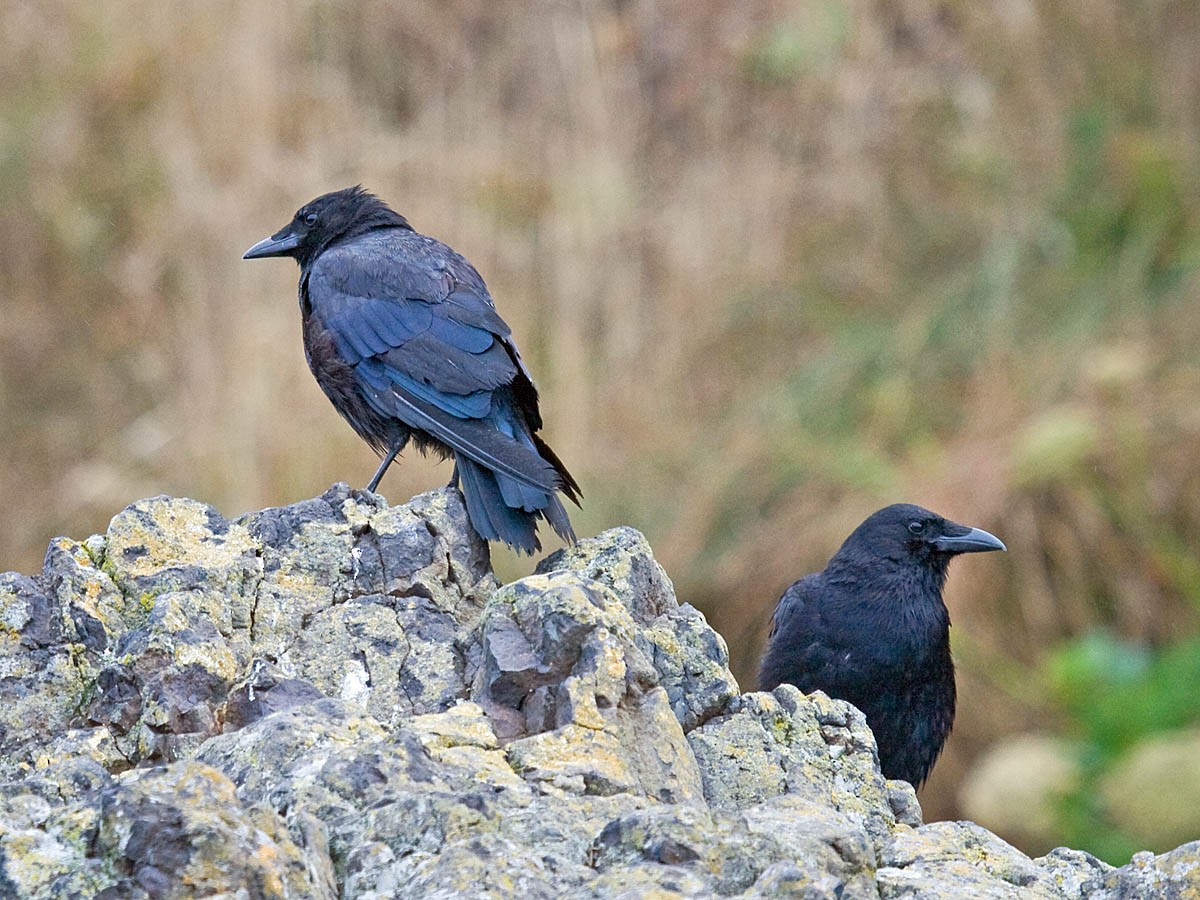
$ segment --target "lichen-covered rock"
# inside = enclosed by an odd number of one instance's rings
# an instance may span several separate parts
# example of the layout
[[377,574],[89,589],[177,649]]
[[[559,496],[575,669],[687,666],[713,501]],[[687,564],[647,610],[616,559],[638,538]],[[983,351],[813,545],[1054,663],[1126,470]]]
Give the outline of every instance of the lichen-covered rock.
[[1060,847],[1035,861],[1050,885],[1057,891],[1059,896],[1074,898],[1093,898],[1102,888],[1106,877],[1113,867],[1086,852]]
[[473,693],[496,722],[501,737],[508,739],[571,724],[601,730],[606,723],[603,713],[628,699],[635,700],[656,684],[655,670],[636,642],[637,627],[622,602],[603,584],[581,580],[563,572],[552,575],[533,575],[500,588],[484,612],[480,631],[481,659],[473,681]]
[[1110,869],[1106,872],[1102,888],[1089,896],[1095,900],[1133,900],[1137,898],[1165,898],[1191,900],[1200,896],[1200,841],[1194,841],[1157,856],[1147,851],[1135,854],[1128,865],[1117,869]]
[[537,566],[537,574],[564,572],[581,575],[608,587],[624,604],[640,630],[634,639],[652,662],[660,685],[665,689],[673,711],[686,733],[722,711],[728,702],[740,692],[736,681],[730,672],[727,646],[719,634],[709,627],[702,614],[687,604],[679,605],[670,578],[654,558],[645,537],[630,527],[620,527],[550,555]]
[[568,572],[610,588],[639,625],[645,626],[678,607],[673,585],[663,568],[657,562],[645,537],[635,529],[624,526],[608,530],[601,535],[555,552],[539,563],[534,572],[539,575]]
[[896,823],[896,796],[904,798],[907,809],[911,786],[886,781],[879,772],[876,744],[861,712],[843,701],[831,700],[819,691],[807,697],[791,685],[782,685],[770,693],[745,694],[730,704],[728,714],[711,720],[687,736],[700,769],[706,799],[712,807],[725,810],[743,810],[782,794],[805,798],[848,816],[882,845]]
[[352,491],[339,484],[321,497],[289,507],[270,509],[242,518],[248,533],[263,544],[263,577],[257,588],[252,630],[252,652],[275,663],[283,672],[309,682],[327,695],[363,705],[382,722],[437,709],[467,693],[457,641],[470,630],[495,586],[486,545],[466,527],[458,492],[445,490],[421,496],[403,507],[387,508],[378,496]]
[[[840,897],[874,897],[875,853],[870,839],[859,823],[795,796],[781,795],[737,812],[701,810],[684,806],[659,806],[611,821],[595,840],[594,866],[601,872],[649,863],[702,875],[711,884],[710,891],[720,896],[735,896],[753,888],[776,890],[784,871],[793,890]],[[758,882],[773,868],[765,883]]]
[[876,876],[881,898],[918,898],[932,900],[964,897],[1029,899],[1061,897],[1044,871],[1018,850],[979,826],[968,822],[940,822],[897,832],[884,851]]
[[279,818],[268,811],[239,804],[234,785],[216,770],[187,760],[165,769],[135,770],[114,778],[101,772],[78,803],[66,804],[47,796],[48,780],[9,790],[0,802],[1,893],[5,898],[71,897],[113,900],[132,898],[188,898],[199,896],[236,896],[248,898],[336,898],[333,881],[321,880],[304,847],[295,843]]
[[96,896],[104,898],[213,896],[238,892],[248,898],[332,898],[337,895],[315,875],[303,849],[293,841],[280,819],[268,810],[239,804],[234,784],[212,768],[186,760],[164,770],[140,772],[135,779],[128,774],[102,792],[92,852],[109,866],[116,880]]
[[682,729],[671,708],[666,691],[657,685],[659,675],[638,639],[638,628],[627,606],[608,586],[561,571],[546,575],[534,575],[501,588],[489,603],[481,622],[481,659],[472,690],[508,744],[511,765],[530,779],[570,787],[582,793],[635,793],[666,802],[702,802],[700,777]]
[[486,545],[469,529],[457,491],[439,490],[392,509],[375,496],[336,485],[319,498],[230,520],[197,501],[152,497],[119,513],[104,536],[52,542],[40,576],[0,575],[0,896],[18,898],[431,898],[1002,897],[1183,897],[1196,890],[1197,844],[1114,869],[1081,852],[1060,850],[1034,861],[970,822],[923,825],[912,786],[880,776],[873,739],[860,713],[843,702],[787,687],[739,696],[723,642],[698,611],[677,602],[671,583],[636,530],[617,528],[546,558],[533,575],[500,588],[491,572]]
[[0,778],[17,777],[21,770],[18,761],[38,754],[52,739],[75,723],[92,690],[98,673],[97,658],[62,619],[68,612],[39,581],[9,572],[0,576],[0,685]]

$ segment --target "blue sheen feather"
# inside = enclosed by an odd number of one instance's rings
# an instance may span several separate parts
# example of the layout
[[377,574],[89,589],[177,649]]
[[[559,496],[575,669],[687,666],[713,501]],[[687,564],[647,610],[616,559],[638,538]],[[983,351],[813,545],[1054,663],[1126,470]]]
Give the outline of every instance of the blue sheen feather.
[[489,331],[458,322],[452,319],[438,316],[432,319],[430,326],[430,332],[441,341],[471,353],[481,353],[487,350],[492,344],[495,336]]
[[380,353],[392,348],[400,346],[412,338],[428,329],[433,318],[430,308],[425,303],[407,303],[377,302],[365,305],[361,312],[361,320],[368,323],[372,329],[384,343]]
[[[377,390],[397,389],[426,402],[456,417],[466,419],[480,419],[488,416],[491,406],[491,391],[478,391],[461,395],[440,391],[414,377],[376,359],[363,359],[356,367],[356,375]],[[394,409],[379,409],[383,414],[391,415],[395,413]]]
[[374,330],[364,323],[354,310],[347,310],[327,320],[327,325],[334,335],[340,349],[349,350],[345,355],[346,360],[352,363],[388,349],[386,346],[380,346],[381,342]]

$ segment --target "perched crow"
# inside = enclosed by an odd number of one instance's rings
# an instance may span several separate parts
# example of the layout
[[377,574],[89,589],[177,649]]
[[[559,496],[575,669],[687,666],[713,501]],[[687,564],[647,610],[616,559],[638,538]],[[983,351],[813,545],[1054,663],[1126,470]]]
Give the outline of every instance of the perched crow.
[[416,232],[403,217],[359,186],[322,195],[301,208],[284,228],[250,248],[243,258],[290,256],[300,265],[299,297],[306,357],[316,380],[338,411],[383,460],[366,489],[374,491],[391,462],[411,438],[423,453],[430,450],[455,459],[453,483],[459,482],[472,526],[486,540],[501,540],[526,554],[538,549],[537,520],[543,517],[567,542],[576,539],[557,491],[579,504],[580,490],[568,470],[536,432],[542,427],[536,388],[480,275],[465,258],[438,241]]
[[847,538],[823,572],[807,575],[787,588],[778,605],[759,677],[760,690],[769,690],[786,681],[806,692],[817,690],[850,702],[862,711],[877,740],[882,773],[890,779],[903,779],[918,787],[927,777],[952,727],[956,697],[954,670],[949,643],[949,615],[941,596],[949,562],[956,554],[1006,549],[1001,541],[983,530],[955,524],[919,506],[898,503],[873,513]]

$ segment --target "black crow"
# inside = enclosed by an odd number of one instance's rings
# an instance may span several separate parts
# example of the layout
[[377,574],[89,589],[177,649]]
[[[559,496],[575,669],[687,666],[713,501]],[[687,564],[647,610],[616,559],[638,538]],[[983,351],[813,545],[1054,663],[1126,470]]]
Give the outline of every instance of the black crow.
[[417,233],[403,217],[360,186],[324,194],[299,209],[288,224],[244,253],[245,259],[290,255],[300,266],[299,295],[305,353],[315,379],[341,415],[383,459],[366,489],[373,491],[397,454],[411,438],[419,449],[455,457],[453,484],[459,482],[472,526],[486,540],[501,540],[526,554],[540,548],[536,521],[543,517],[567,542],[576,539],[557,491],[579,504],[580,489],[561,461],[537,434],[542,425],[535,385],[480,275],[465,258],[435,239]]
[[918,506],[898,503],[875,512],[852,532],[822,572],[807,575],[787,588],[778,604],[759,676],[760,690],[769,690],[786,681],[808,693],[818,689],[859,707],[876,737],[883,775],[919,786],[926,778],[952,729],[957,692],[949,640],[949,615],[941,596],[950,560],[957,554],[1006,549],[1001,541],[986,531],[954,523]]

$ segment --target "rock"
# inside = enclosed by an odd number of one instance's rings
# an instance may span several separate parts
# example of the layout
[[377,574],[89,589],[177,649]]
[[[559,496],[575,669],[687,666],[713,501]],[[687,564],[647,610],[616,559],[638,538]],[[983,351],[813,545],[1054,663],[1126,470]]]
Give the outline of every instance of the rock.
[[639,625],[645,626],[678,607],[673,585],[665,571],[654,558],[645,537],[633,528],[622,526],[549,555],[536,566],[535,574],[541,575],[559,572],[570,572],[610,588]]
[[52,542],[40,576],[0,575],[0,897],[509,898],[732,897],[1181,897],[1194,887],[1197,844],[1114,869],[1082,853],[1062,849],[1033,861],[973,823],[923,824],[912,787],[880,776],[874,740],[860,713],[845,703],[788,687],[740,696],[723,642],[698,611],[677,602],[671,583],[636,530],[617,528],[546,558],[533,575],[501,587],[491,573],[486,545],[469,529],[457,491],[439,490],[392,509],[379,497],[336,485],[319,498],[230,520],[201,503],[158,496],[117,514],[105,536]]
[[96,895],[100,898],[210,896],[237,892],[249,898],[336,897],[332,884],[322,883],[308,863],[304,849],[292,840],[280,819],[266,810],[243,806],[237,802],[235,785],[216,770],[193,761],[185,761],[166,769],[141,771],[136,778],[126,777],[101,792],[92,853],[110,864],[115,881]]
[[897,832],[881,856],[876,878],[881,898],[905,897],[920,898],[1002,898],[1050,898],[1063,896],[1050,882],[1047,874],[1025,855],[978,825],[968,822],[939,822]]
[[1106,874],[1102,888],[1089,896],[1096,900],[1135,900],[1139,898],[1192,898],[1200,895],[1200,841],[1194,841],[1157,856],[1146,850],[1135,854],[1129,864],[1119,869],[1110,869]]
[[656,683],[656,672],[636,641],[637,627],[618,597],[600,583],[582,581],[563,572],[552,575],[534,575],[501,588],[489,604],[481,622],[481,663],[474,677],[473,693],[499,725],[501,737],[508,739],[574,723],[584,727],[603,728],[607,721],[602,712],[634,702]]
[[73,611],[69,604],[63,605],[45,583],[9,572],[0,577],[0,684],[0,778],[17,778],[23,770],[18,760],[38,755],[56,736],[69,728],[79,717],[79,711],[93,690],[98,671],[98,655],[80,640],[73,624],[63,619]]
[[708,626],[701,613],[690,606],[678,604],[671,580],[654,558],[645,537],[630,527],[620,527],[550,555],[537,566],[536,573],[572,572],[606,585],[625,604],[635,624],[643,629],[636,637],[641,647],[650,658],[679,722],[687,732],[723,710],[727,702],[740,691],[730,671],[727,647],[721,636]]
[[687,736],[700,770],[706,800],[713,809],[743,810],[782,794],[803,797],[849,817],[880,843],[886,840],[896,822],[891,789],[879,770],[876,744],[861,712],[843,701],[831,700],[819,691],[807,697],[791,685],[782,685],[770,693],[745,694],[730,704],[729,714],[711,720]]
[[183,761],[167,769],[145,769],[99,780],[77,805],[56,804],[34,791],[10,790],[5,793],[0,818],[0,844],[4,849],[0,886],[6,897],[180,898],[223,895],[251,898],[336,897],[332,883],[318,883],[304,848],[293,841],[277,816],[238,804],[234,785],[216,770],[192,761]]
[[1091,898],[1097,896],[1103,887],[1105,879],[1113,870],[1112,866],[1083,851],[1059,847],[1035,862],[1044,873],[1050,885],[1058,891],[1058,895],[1066,897]]
[[[778,796],[737,813],[709,812],[687,807],[660,807],[615,819],[607,825],[594,842],[593,864],[601,872],[649,863],[705,876],[712,892],[724,896],[737,895],[757,885],[759,890],[776,891],[780,880],[810,887],[817,885],[830,896],[851,897],[875,896],[871,872],[875,865],[875,854],[869,837],[855,822],[793,796]],[[766,872],[774,868],[763,884],[758,883]]]
[[253,661],[246,676],[228,692],[223,709],[222,731],[236,731],[270,714],[317,700],[324,696],[318,688],[305,680],[285,677],[279,668],[260,657]]
[[629,607],[606,585],[561,571],[546,575],[534,575],[501,588],[490,602],[481,622],[481,663],[475,678],[473,693],[497,725],[500,736],[507,741],[509,762],[528,779],[574,786],[582,792],[602,794],[634,792],[666,802],[702,802],[699,772],[665,690],[657,684],[659,675],[645,651]]

